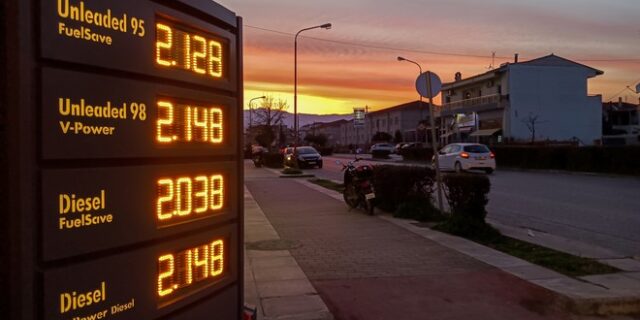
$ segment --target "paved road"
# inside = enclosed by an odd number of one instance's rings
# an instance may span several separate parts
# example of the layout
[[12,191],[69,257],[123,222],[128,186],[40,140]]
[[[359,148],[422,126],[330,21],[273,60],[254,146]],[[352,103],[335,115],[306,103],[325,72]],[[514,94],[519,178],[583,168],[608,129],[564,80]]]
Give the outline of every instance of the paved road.
[[[523,172],[499,170],[491,176],[492,188],[488,208],[489,218],[506,225],[533,229],[592,245],[603,247],[625,256],[640,257],[640,179],[636,178],[615,177],[557,173]],[[340,166],[334,164],[335,160],[347,161],[345,159],[326,157],[323,170],[310,170],[319,177],[327,179],[342,180]]]

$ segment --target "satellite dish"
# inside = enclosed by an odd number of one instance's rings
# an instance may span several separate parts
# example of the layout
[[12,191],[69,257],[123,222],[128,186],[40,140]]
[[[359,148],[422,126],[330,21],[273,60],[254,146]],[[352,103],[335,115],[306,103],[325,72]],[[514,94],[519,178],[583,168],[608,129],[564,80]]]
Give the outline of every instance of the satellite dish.
[[636,93],[640,93],[640,83],[638,83],[635,88],[636,92]]

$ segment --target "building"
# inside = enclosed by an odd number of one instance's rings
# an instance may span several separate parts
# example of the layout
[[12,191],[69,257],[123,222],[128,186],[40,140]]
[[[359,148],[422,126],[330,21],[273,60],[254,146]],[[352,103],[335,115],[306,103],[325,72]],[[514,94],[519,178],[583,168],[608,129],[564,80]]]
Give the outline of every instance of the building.
[[602,136],[602,127],[601,96],[588,96],[588,79],[601,75],[602,71],[575,62],[552,54],[541,58],[519,63],[516,55],[514,63],[506,63],[496,69],[464,79],[460,73],[456,74],[455,81],[443,84],[442,91],[443,107],[440,112],[441,142],[446,143],[457,141],[478,141],[488,143],[498,143],[506,140],[519,142],[542,141],[554,141],[559,142],[574,141],[584,145],[600,144]]
[[618,102],[608,102],[602,104],[603,145],[640,145],[640,100],[638,105],[624,102],[623,103],[621,97]]
[[314,123],[308,131],[310,133],[315,135],[322,134],[327,137],[327,146],[332,147],[346,145],[343,137],[341,133],[341,129],[343,124],[350,122],[350,121],[342,119],[334,121],[325,123]]
[[428,103],[417,101],[411,102],[372,112],[367,112],[364,126],[359,128],[355,128],[352,121],[343,125],[342,133],[347,144],[351,144],[366,147],[372,143],[371,138],[378,132],[386,132],[395,138],[398,134],[403,142],[414,142],[424,137],[425,128],[420,128],[419,125],[421,119],[429,118]]

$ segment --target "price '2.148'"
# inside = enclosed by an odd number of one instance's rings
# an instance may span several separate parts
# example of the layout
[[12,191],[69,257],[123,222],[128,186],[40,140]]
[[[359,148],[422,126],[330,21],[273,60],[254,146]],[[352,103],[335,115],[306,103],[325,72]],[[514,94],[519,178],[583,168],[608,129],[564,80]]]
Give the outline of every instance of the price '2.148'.
[[177,142],[202,142],[206,143],[219,144],[223,142],[223,113],[221,108],[215,107],[205,107],[182,104],[175,104],[169,101],[158,101],[158,115],[156,123],[156,142],[166,144]]

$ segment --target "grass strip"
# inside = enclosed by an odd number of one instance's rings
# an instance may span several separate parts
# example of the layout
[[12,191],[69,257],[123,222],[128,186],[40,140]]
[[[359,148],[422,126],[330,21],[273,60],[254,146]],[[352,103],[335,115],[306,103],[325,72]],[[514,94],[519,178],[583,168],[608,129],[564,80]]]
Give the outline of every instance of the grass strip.
[[434,229],[467,239],[496,250],[571,277],[580,277],[584,276],[620,272],[621,270],[611,266],[603,264],[593,259],[577,256],[520,240],[502,235],[498,231],[488,224],[478,225],[470,229],[457,229],[464,232],[455,232],[456,228],[454,224],[446,222],[435,226]]
[[342,193],[344,190],[344,185],[339,183],[334,182],[330,180],[322,179],[309,179],[310,182],[328,189],[338,192]]
[[598,261],[588,258],[576,256],[513,238],[503,236],[496,241],[484,243],[480,243],[494,249],[555,271],[568,276],[577,277],[600,274],[605,274],[619,272],[620,270],[611,266],[600,263]]

